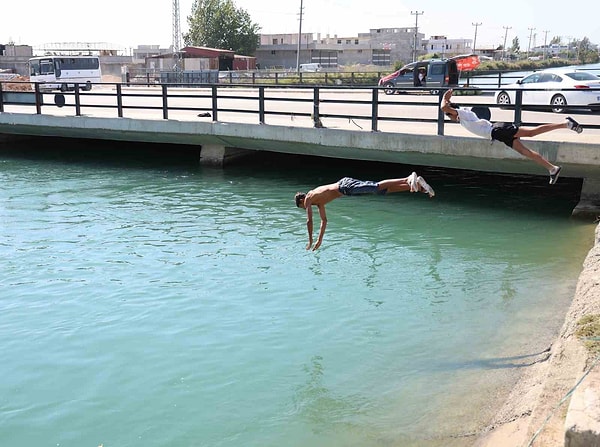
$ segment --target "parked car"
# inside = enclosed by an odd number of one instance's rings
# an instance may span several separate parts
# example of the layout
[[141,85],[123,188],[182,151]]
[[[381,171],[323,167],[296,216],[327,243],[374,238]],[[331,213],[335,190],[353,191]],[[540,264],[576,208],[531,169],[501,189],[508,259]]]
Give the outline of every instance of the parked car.
[[516,104],[516,90],[522,90],[522,105],[547,106],[555,113],[560,113],[573,108],[584,108],[600,112],[600,77],[588,72],[572,69],[548,69],[531,74],[519,80],[515,83],[502,86],[503,89],[498,91],[495,96],[496,104],[505,105]]
[[322,71],[322,67],[320,63],[308,63],[304,64],[300,64],[300,71],[305,72],[318,72]]
[[[457,86],[459,79],[459,72],[471,70],[475,68],[479,65],[479,58],[475,55],[462,55],[447,59],[434,59],[415,62],[403,66],[400,70],[383,77],[379,80],[378,85],[384,87],[384,92],[389,95],[403,91],[402,88],[411,87],[428,87],[439,88]],[[430,90],[431,94],[436,94],[437,90]]]

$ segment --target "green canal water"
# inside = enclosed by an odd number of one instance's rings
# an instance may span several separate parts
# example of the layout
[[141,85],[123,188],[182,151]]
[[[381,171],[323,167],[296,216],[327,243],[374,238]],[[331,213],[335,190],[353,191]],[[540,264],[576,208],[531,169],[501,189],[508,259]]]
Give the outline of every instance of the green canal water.
[[59,151],[62,142],[40,140],[25,147],[0,146],[0,346],[0,446],[208,447],[469,446],[484,425],[526,364],[535,361],[556,335],[572,297],[583,260],[593,242],[593,225],[570,219],[580,182],[564,178],[550,188],[546,178],[479,175],[457,171],[421,170],[438,193],[435,199],[408,193],[338,199],[327,206],[329,223],[322,248],[316,252],[306,252],[305,212],[294,207],[293,193],[348,176],[374,180],[408,175],[413,167],[273,156],[221,170],[197,167],[192,156],[178,164],[145,154],[143,146],[86,143]]

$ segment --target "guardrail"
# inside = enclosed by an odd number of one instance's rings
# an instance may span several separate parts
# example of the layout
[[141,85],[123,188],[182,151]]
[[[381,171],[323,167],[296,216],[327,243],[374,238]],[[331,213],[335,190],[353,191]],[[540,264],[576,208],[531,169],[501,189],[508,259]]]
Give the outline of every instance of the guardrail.
[[[44,107],[73,107],[75,116],[81,116],[83,106],[87,109],[113,109],[116,117],[123,118],[127,110],[161,110],[163,119],[168,120],[171,112],[180,111],[200,112],[217,122],[221,113],[251,114],[257,117],[256,124],[266,124],[267,115],[310,117],[315,127],[322,127],[321,120],[325,118],[335,118],[370,121],[370,131],[379,131],[379,124],[384,121],[437,123],[437,134],[444,135],[445,116],[439,108],[444,90],[432,88],[401,88],[404,93],[436,93],[436,101],[393,101],[388,95],[382,102],[383,87],[296,86],[292,87],[232,85],[190,85],[190,90],[179,85],[161,84],[148,89],[127,88],[121,83],[98,83],[110,87],[91,92],[82,90],[77,83],[73,91],[55,93],[52,104],[45,101],[46,92],[42,90],[43,84],[35,83],[33,91],[9,91],[2,88],[4,83],[0,81],[0,112],[4,112],[7,105],[34,106],[36,114],[43,114]],[[424,118],[391,116],[381,113],[381,108],[392,106],[422,106],[436,108],[432,118]],[[466,105],[511,109],[515,112],[512,121],[520,125],[536,125],[544,123],[522,122],[522,89],[513,89],[517,92],[515,104],[501,106],[494,103],[469,104],[467,100],[461,102]],[[368,106],[369,114],[343,113],[322,113],[321,108],[322,104],[355,105]],[[369,100],[323,97],[322,93],[331,91],[344,93],[369,92]],[[310,112],[297,110],[292,112],[276,110],[268,104],[282,103],[310,105]],[[454,89],[459,94],[479,94],[485,92],[479,89],[462,87]],[[249,104],[249,108],[225,107],[221,103],[236,100]],[[136,105],[134,99],[153,98],[156,105]],[[288,93],[291,89],[308,93],[303,97],[291,97]],[[527,106],[530,110],[546,110],[549,106]],[[600,129],[599,124],[586,124],[586,128]],[[198,105],[185,105],[185,100],[189,100]],[[12,84],[30,84],[22,82],[8,82]],[[102,102],[101,98],[111,98],[108,102]],[[488,94],[494,90],[484,90]]]

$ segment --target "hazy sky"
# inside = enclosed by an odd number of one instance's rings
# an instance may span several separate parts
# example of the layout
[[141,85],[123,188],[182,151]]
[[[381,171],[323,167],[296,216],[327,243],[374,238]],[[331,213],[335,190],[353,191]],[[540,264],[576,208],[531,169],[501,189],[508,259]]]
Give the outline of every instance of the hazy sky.
[[[425,12],[417,17],[419,29],[426,37],[443,34],[449,38],[474,38],[475,30],[473,23],[481,23],[477,29],[477,47],[501,45],[504,41],[505,27],[511,27],[507,33],[507,45],[516,36],[520,38],[521,49],[526,50],[532,34],[531,46],[543,44],[546,36],[548,41],[555,36],[561,36],[566,43],[569,37],[580,39],[587,36],[593,43],[600,43],[599,7],[588,7],[574,11],[568,11],[565,3],[559,10],[555,3],[539,0],[505,0],[501,2],[453,2],[445,0],[423,0],[419,2],[347,0],[303,0],[303,18],[302,31],[348,37],[377,28],[414,26],[416,16],[410,12]],[[55,9],[38,0],[31,2],[3,1],[0,11],[0,44],[12,40],[18,44],[37,45],[55,42],[107,42],[121,48],[129,48],[144,44],[152,44],[167,47],[172,43],[172,0],[107,0],[85,4],[91,11],[83,12],[81,0],[61,0]],[[261,25],[261,33],[298,33],[300,0],[234,0],[237,7],[247,10],[253,21]],[[182,33],[188,31],[187,18],[191,13],[193,0],[179,0]]]

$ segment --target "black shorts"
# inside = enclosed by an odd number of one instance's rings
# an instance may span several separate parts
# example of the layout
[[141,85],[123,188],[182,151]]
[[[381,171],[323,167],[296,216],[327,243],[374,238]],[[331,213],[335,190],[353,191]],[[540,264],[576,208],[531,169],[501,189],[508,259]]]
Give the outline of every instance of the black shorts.
[[512,148],[515,136],[519,129],[516,125],[508,123],[499,122],[493,124],[493,128],[491,134],[492,140],[496,140],[502,142],[508,146]]

